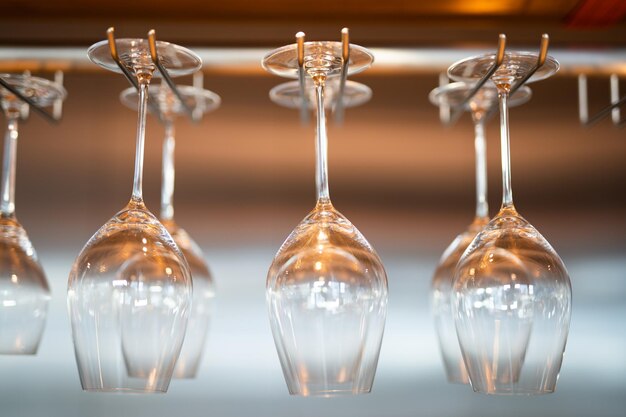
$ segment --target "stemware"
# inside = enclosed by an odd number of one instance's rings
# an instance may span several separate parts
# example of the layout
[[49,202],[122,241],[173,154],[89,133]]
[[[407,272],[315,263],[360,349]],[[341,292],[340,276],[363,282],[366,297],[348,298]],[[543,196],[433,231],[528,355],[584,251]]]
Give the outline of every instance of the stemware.
[[[0,197],[0,354],[36,354],[44,330],[50,294],[48,283],[35,251],[24,229],[17,219],[15,213],[15,186],[18,132],[18,123],[23,102],[9,91],[0,87],[0,97],[2,108],[7,119]],[[59,85],[42,78],[23,75],[7,74],[0,74],[2,78],[23,95],[29,98],[37,105],[45,107],[66,96],[66,91]]]
[[[507,52],[502,63],[490,78],[498,89],[500,120],[503,199],[500,211],[475,237],[459,261],[456,269],[453,290],[453,307],[459,343],[473,390],[491,394],[533,394],[554,392],[563,357],[569,326],[571,311],[571,284],[563,262],[544,237],[518,213],[513,203],[510,168],[508,104],[511,87],[524,78],[538,61],[538,54],[522,52]],[[491,54],[460,61],[449,68],[448,75],[455,80],[471,82],[483,77],[495,63],[495,55]],[[528,81],[537,81],[548,77],[558,71],[558,62],[549,56]]]
[[[166,229],[146,207],[142,195],[143,165],[148,86],[152,76],[160,76],[151,57],[147,41],[143,39],[120,39],[116,41],[109,41],[116,46],[120,63],[135,76],[139,87],[138,114],[135,167],[132,195],[129,203],[94,234],[78,256],[70,273],[68,287],[68,304],[71,320],[76,359],[83,389],[91,391],[147,392],[166,392],[183,342],[192,299],[192,288],[189,267],[183,255]],[[189,74],[200,68],[202,60],[189,50],[166,42],[156,42],[156,48],[164,66],[172,76]],[[104,40],[91,46],[87,54],[93,62],[113,71],[121,72],[108,43]]]
[[[150,94],[157,104],[163,119],[165,130],[163,145],[161,202],[160,220],[170,234],[188,262],[193,280],[193,301],[184,342],[172,378],[196,378],[209,326],[215,293],[213,278],[200,248],[187,232],[177,224],[174,218],[174,209],[173,200],[175,180],[174,156],[175,152],[175,136],[174,119],[185,112],[183,106],[166,84],[162,84]],[[187,103],[189,108],[199,109],[204,113],[212,111],[219,107],[221,100],[218,95],[210,91],[189,86],[178,86],[179,91]],[[123,91],[120,96],[121,101],[128,107],[136,110],[137,90],[131,87]]]
[[[497,91],[495,86],[485,85],[470,100],[462,104],[474,86],[463,82],[457,82],[433,89],[429,96],[431,102],[438,106],[445,105],[451,108],[463,105],[463,110],[470,112],[474,124],[475,138],[474,142],[476,166],[476,207],[474,219],[467,229],[456,237],[443,253],[434,274],[431,286],[431,303],[439,345],[448,382],[465,384],[469,382],[466,369],[458,343],[452,308],[451,297],[455,268],[461,256],[479,231],[489,222],[489,213],[487,199],[487,177],[485,124],[490,110],[497,102]],[[512,95],[509,106],[521,105],[531,98],[531,89],[524,85]]]
[[[325,85],[328,78],[340,75],[342,70],[342,42],[305,42],[300,50],[304,69],[315,85],[315,99],[317,114],[316,159],[317,205],[290,234],[277,253],[268,272],[266,290],[271,327],[288,389],[291,394],[306,396],[332,396],[344,394],[358,394],[370,392],[375,373],[384,329],[387,301],[387,278],[381,260],[362,234],[341,214],[334,208],[329,195],[327,163],[327,141],[325,111]],[[298,45],[294,44],[273,51],[264,58],[263,67],[274,74],[295,78],[298,74]],[[349,74],[368,68],[374,58],[368,51],[356,45],[351,45],[347,70]]]

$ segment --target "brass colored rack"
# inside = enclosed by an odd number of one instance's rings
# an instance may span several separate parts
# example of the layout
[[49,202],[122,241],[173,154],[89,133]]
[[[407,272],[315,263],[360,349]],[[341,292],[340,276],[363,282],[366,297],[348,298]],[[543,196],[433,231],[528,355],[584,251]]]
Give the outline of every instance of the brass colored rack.
[[[341,59],[342,59],[339,88],[335,104],[333,108],[333,114],[335,122],[340,123],[343,121],[344,111],[344,105],[343,100],[348,73],[348,69],[350,57],[349,28],[343,28],[341,31],[342,54]],[[306,91],[305,81],[304,58],[305,50],[304,52],[305,32],[299,32],[295,35],[296,39],[298,67],[298,77],[300,89],[300,95],[302,98],[300,108],[300,117],[302,123],[307,123],[309,118],[308,95]]]
[[[464,111],[465,107],[468,103],[485,84],[504,62],[506,47],[506,34],[499,34],[497,50],[495,56],[495,60],[493,64],[480,80],[475,83],[462,102],[452,107],[442,108],[440,111],[440,120],[445,126],[450,126],[456,123]],[[531,78],[536,71],[544,65],[548,54],[549,38],[549,34],[543,34],[541,38],[539,52],[537,61],[527,73],[511,87],[509,94],[512,95]],[[495,112],[496,108],[494,105],[487,113],[488,118]],[[444,79],[440,76],[440,86],[447,82],[447,77]]]
[[[201,117],[201,111],[197,111],[189,107],[173,80],[159,58],[156,42],[156,31],[153,29],[148,32],[148,43],[150,51],[150,56],[152,60],[165,82],[180,102],[186,115],[194,122],[198,121]],[[121,61],[118,55],[114,32],[114,28],[110,27],[107,31],[107,37],[111,56],[118,66],[130,84],[138,90],[139,86],[136,79]],[[152,113],[162,122],[164,122],[164,118],[158,106],[151,97],[149,97],[148,104]]]
[[619,98],[619,79],[617,74],[610,75],[610,92],[611,104],[605,107],[593,116],[589,117],[588,113],[587,76],[581,73],[578,77],[579,118],[582,125],[588,127],[597,123],[607,117],[610,113],[613,124],[618,127],[623,127],[626,123],[626,118],[621,118],[620,106],[626,104],[626,96]]

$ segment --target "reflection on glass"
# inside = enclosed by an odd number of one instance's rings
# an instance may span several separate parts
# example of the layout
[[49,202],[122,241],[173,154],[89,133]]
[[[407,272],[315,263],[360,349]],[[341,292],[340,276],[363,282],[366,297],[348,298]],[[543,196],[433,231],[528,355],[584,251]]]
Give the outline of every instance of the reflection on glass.
[[[341,214],[333,207],[329,195],[327,165],[327,143],[324,100],[326,78],[333,74],[337,75],[337,60],[331,60],[341,49],[338,42],[306,42],[305,47],[305,67],[315,83],[317,118],[316,159],[317,204],[313,211],[293,230],[276,255],[269,270],[267,280],[267,295],[272,331],[290,394],[309,396],[328,396],[366,393],[371,390],[376,368],[383,334],[387,303],[387,279],[381,260],[360,232]],[[290,46],[290,54],[283,48],[267,56],[264,63],[270,71],[281,74],[281,70],[271,70],[296,53],[295,46]],[[352,55],[356,62],[367,57],[367,51],[351,45]],[[366,61],[364,68],[371,62],[371,56]]]
[[[7,129],[5,137],[0,195],[0,354],[36,354],[45,327],[50,291],[44,272],[26,232],[16,218],[15,211],[15,193],[16,159],[20,110],[24,103],[7,90],[0,88],[0,98],[3,110],[7,120]],[[45,79],[20,75],[0,74],[3,79],[39,105],[44,107],[52,104],[55,100],[65,98],[66,92],[62,87]]]
[[[511,185],[508,110],[509,91],[513,83],[521,78],[537,62],[537,55],[528,53],[506,53],[503,65],[491,77],[498,89],[501,127],[501,153],[503,176],[503,203],[499,212],[474,239],[458,263],[453,291],[455,319],[459,341],[472,386],[475,391],[493,394],[536,394],[554,392],[563,357],[569,326],[571,310],[571,284],[563,262],[544,237],[518,213],[513,204]],[[482,76],[495,60],[493,54],[460,61],[449,69],[450,78],[469,80],[467,74],[477,78]],[[558,70],[558,63],[549,56],[545,63],[529,81],[545,78]]]
[[[77,363],[83,389],[93,391],[148,392],[166,392],[183,342],[192,299],[191,277],[188,264],[164,226],[147,210],[142,197],[143,162],[148,85],[155,69],[145,39],[122,39],[117,41],[119,55],[136,76],[139,86],[139,110],[134,180],[131,200],[128,205],[98,230],[85,246],[76,260],[69,277],[68,300]],[[159,55],[174,58],[166,61],[177,69],[172,74],[180,74],[185,67],[190,73],[199,67],[201,61],[191,52],[168,43],[158,43]],[[105,41],[92,46],[89,51],[91,60],[107,68],[116,69]]]
[[[452,383],[460,383],[464,384],[469,382],[466,368],[460,351],[454,319],[452,304],[452,289],[455,268],[461,256],[479,231],[489,222],[489,216],[487,198],[487,177],[485,125],[488,114],[493,105],[497,104],[497,88],[488,85],[480,89],[466,104],[464,110],[471,112],[475,130],[475,138],[474,142],[476,166],[476,210],[474,220],[465,231],[457,236],[444,252],[434,274],[431,290],[431,303],[440,348],[448,381]],[[456,82],[434,89],[429,96],[432,103],[439,106],[455,107],[461,105],[472,89],[472,85],[461,82]],[[531,96],[531,90],[525,86],[516,91],[511,100],[510,106],[520,105],[528,101]]]

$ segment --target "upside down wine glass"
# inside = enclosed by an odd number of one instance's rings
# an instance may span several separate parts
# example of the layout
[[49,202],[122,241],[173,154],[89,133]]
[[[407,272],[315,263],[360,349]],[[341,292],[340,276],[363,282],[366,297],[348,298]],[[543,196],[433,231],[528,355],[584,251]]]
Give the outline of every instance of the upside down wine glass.
[[[456,269],[453,290],[453,308],[459,342],[472,387],[474,391],[492,394],[537,394],[554,392],[563,357],[569,326],[571,311],[571,284],[563,262],[544,237],[518,213],[513,203],[511,183],[508,110],[509,90],[537,63],[537,54],[522,52],[507,52],[501,65],[491,77],[498,90],[501,129],[501,152],[503,183],[503,200],[501,210],[477,235],[461,258]],[[488,72],[495,60],[495,55],[491,54],[463,60],[451,66],[448,71],[450,78],[470,82],[475,81]],[[558,62],[550,56],[528,81],[536,81],[546,78],[558,71]]]
[[[45,274],[38,260],[37,255],[24,229],[18,221],[15,214],[15,184],[18,134],[18,123],[21,107],[25,104],[11,92],[0,87],[0,101],[7,120],[7,129],[5,137],[0,195],[0,354],[36,354],[44,330],[50,293]],[[40,106],[45,107],[66,96],[65,90],[59,85],[42,78],[11,74],[0,74],[2,78],[21,93]]]
[[[454,273],[458,261],[475,236],[489,221],[489,213],[487,199],[487,174],[485,128],[488,112],[497,103],[498,97],[496,86],[485,85],[465,104],[463,110],[471,113],[475,132],[474,144],[476,165],[476,209],[474,220],[465,231],[457,236],[444,252],[435,271],[431,287],[431,303],[439,345],[448,381],[452,383],[460,383],[464,384],[469,382],[466,369],[459,346],[451,302]],[[472,85],[462,82],[457,82],[433,89],[429,96],[431,102],[438,106],[445,105],[452,108],[462,105],[466,97],[472,90]],[[531,98],[531,89],[524,85],[511,98],[509,106],[521,105]]]
[[[266,291],[272,331],[288,388],[291,394],[306,396],[329,396],[366,393],[371,390],[383,335],[387,302],[387,278],[381,260],[362,234],[332,205],[329,195],[327,164],[327,142],[325,112],[325,84],[328,78],[340,75],[342,61],[341,42],[305,42],[304,47],[304,69],[315,84],[317,117],[316,164],[317,205],[290,234],[277,253],[268,272]],[[295,44],[275,50],[265,57],[263,64],[265,69],[275,74],[296,78],[298,73],[297,48]],[[349,73],[355,73],[368,67],[374,59],[368,51],[356,45],[350,45]]]
[[[166,392],[182,345],[191,306],[192,290],[189,267],[183,255],[165,228],[145,206],[142,195],[143,164],[148,86],[152,76],[160,76],[151,58],[147,41],[143,39],[118,39],[116,43],[119,57],[123,65],[136,76],[139,87],[137,139],[133,188],[130,203],[97,231],[87,243],[76,260],[69,277],[68,300],[77,363],[83,389],[91,391],[144,392]],[[157,42],[158,54],[171,76],[185,75],[196,71],[201,65],[200,58],[188,50],[165,42]],[[105,40],[90,47],[89,56],[93,62],[109,70],[120,72]]]
[[[188,262],[193,280],[193,301],[184,342],[172,378],[195,378],[200,364],[211,317],[215,290],[212,275],[200,248],[187,232],[175,222],[173,200],[175,180],[175,134],[174,121],[176,117],[184,113],[184,108],[178,99],[166,84],[162,84],[150,93],[161,112],[165,128],[165,134],[163,145],[161,200],[160,220],[170,234]],[[219,108],[221,100],[219,96],[211,91],[189,86],[178,86],[179,91],[190,109],[200,109],[204,114]],[[120,99],[126,106],[136,110],[137,90],[131,87],[121,92]]]

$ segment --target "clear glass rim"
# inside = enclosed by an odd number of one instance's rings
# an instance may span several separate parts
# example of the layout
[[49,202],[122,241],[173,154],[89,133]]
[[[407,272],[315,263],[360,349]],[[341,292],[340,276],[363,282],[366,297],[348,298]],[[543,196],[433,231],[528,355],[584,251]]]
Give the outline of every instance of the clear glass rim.
[[477,393],[483,394],[496,397],[499,396],[503,397],[520,396],[532,396],[545,395],[549,394],[554,393],[556,389],[555,387],[542,389],[528,389],[516,387],[510,389],[498,388],[492,391],[483,390],[472,386],[473,391]]
[[163,389],[134,388],[126,387],[97,388],[91,388],[83,387],[83,391],[87,392],[96,393],[101,393],[124,394],[136,395],[151,394],[163,394],[167,393],[167,388]]
[[[173,51],[177,55],[187,58],[192,64],[185,67],[175,68],[168,66],[168,62],[162,60],[162,64],[168,71],[168,75],[175,77],[187,75],[191,74],[199,70],[202,66],[202,60],[198,55],[189,49],[169,42],[157,40],[156,45],[160,59],[169,52]],[[118,73],[123,73],[110,54],[108,40],[103,40],[91,45],[88,49],[87,54],[90,60],[95,64],[105,69]],[[121,38],[115,40],[120,60],[123,51],[129,49],[129,44],[134,43],[138,44],[149,53],[148,40],[141,38]],[[155,70],[153,77],[159,78],[161,75],[158,70]],[[101,52],[104,48],[107,52]]]
[[309,391],[305,394],[299,391],[295,392],[290,392],[290,395],[296,397],[302,397],[325,398],[345,398],[357,395],[367,394],[371,393],[371,387],[364,388],[360,388],[356,390],[352,389],[327,389],[313,390]]
[[[67,96],[67,92],[64,87],[53,81],[40,77],[18,74],[2,73],[0,76],[2,78],[10,84],[18,88],[35,88],[45,90],[46,96],[38,96],[36,95],[28,97],[33,101],[38,104],[46,106],[59,99],[64,100]],[[4,88],[0,87],[0,91],[6,91]]]
[[[454,63],[447,69],[447,76],[455,81],[473,82],[481,78],[478,74],[474,76],[458,76],[453,74],[454,70],[471,62],[476,62],[487,59],[495,61],[496,53],[486,53],[462,59]],[[544,65],[537,70],[530,78],[527,82],[528,83],[539,81],[548,78],[558,72],[560,65],[556,59],[549,55],[547,55]],[[511,51],[509,52],[505,52],[505,60],[501,68],[506,66],[506,56],[512,57],[531,58],[536,61],[539,55],[538,53],[526,51]]]
[[[263,69],[272,74],[288,78],[298,78],[297,53],[297,44],[293,43],[273,50],[267,53],[263,58],[261,64]],[[349,64],[347,69],[348,75],[356,74],[365,70],[373,64],[374,60],[374,55],[367,49],[359,45],[350,43],[350,60],[352,61],[354,57],[364,60],[359,64]],[[326,47],[330,49],[337,49],[341,52],[342,43],[337,41],[310,41],[304,43],[305,57],[307,56],[307,48],[318,46]],[[272,61],[278,61],[278,56],[293,51],[295,65],[284,65],[285,70],[278,70],[272,67]]]

